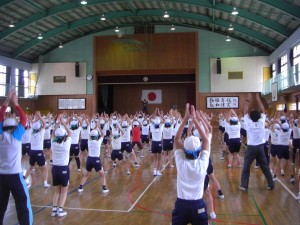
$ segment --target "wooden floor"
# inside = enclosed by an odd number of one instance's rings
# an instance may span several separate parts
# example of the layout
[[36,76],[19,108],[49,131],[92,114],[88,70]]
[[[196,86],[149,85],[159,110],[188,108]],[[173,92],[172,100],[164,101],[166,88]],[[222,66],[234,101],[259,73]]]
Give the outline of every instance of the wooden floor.
[[[82,193],[77,192],[82,175],[76,168],[74,159],[71,163],[71,177],[65,208],[68,214],[65,218],[50,217],[54,187],[42,188],[41,170],[37,168],[32,174],[30,181],[32,185],[29,190],[34,217],[34,224],[39,225],[61,224],[70,225],[82,224],[121,225],[169,225],[171,221],[171,214],[176,197],[176,168],[167,167],[163,172],[163,176],[154,178],[151,155],[148,151],[145,158],[138,157],[141,164],[140,168],[131,167],[131,175],[127,175],[121,166],[109,170],[107,176],[107,185],[110,190],[109,194],[101,194],[99,176],[95,173],[89,178]],[[252,168],[248,192],[239,191],[241,168],[234,167],[230,169],[227,168],[227,156],[224,161],[219,159],[219,152],[220,148],[217,142],[217,135],[214,135],[212,149],[212,158],[215,172],[226,198],[222,200],[217,197],[217,191],[211,186],[217,216],[217,220],[211,220],[209,224],[228,225],[232,224],[255,225],[300,225],[300,203],[294,199],[298,192],[298,176],[294,185],[289,182],[289,174],[279,178],[273,191],[266,190],[267,183],[260,169]],[[13,199],[11,198],[4,221],[4,225],[18,224]],[[101,157],[105,164],[110,163],[109,158]],[[24,161],[23,166],[25,170],[29,165]],[[53,181],[49,171],[49,184]],[[243,156],[243,149],[240,154]]]

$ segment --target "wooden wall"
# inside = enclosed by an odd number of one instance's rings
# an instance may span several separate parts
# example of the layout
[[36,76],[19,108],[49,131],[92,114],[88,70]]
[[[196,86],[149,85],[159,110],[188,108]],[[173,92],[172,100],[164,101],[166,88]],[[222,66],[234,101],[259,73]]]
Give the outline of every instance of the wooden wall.
[[148,110],[151,115],[154,111],[157,106],[161,110],[162,110],[166,113],[175,105],[177,106],[177,110],[183,112],[186,101],[187,96],[188,84],[153,84],[141,85],[130,84],[126,85],[114,85],[114,110],[115,110],[122,114],[129,113],[134,113],[138,111],[142,110],[141,95],[143,89],[159,89],[163,90],[162,93],[162,104],[148,104]]

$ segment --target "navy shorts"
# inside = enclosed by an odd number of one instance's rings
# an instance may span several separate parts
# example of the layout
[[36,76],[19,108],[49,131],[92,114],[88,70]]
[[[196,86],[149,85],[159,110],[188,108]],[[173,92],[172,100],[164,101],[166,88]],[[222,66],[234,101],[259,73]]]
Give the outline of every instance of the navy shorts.
[[207,225],[208,223],[208,219],[207,208],[205,203],[203,199],[195,200],[185,200],[177,198],[176,202],[175,203],[175,208],[172,213],[172,225],[183,225],[191,223],[191,224],[196,225]]
[[222,134],[223,133],[225,132],[225,127],[219,126],[219,132],[220,130]]
[[37,163],[40,167],[45,165],[45,158],[43,150],[31,150],[30,152],[30,156],[29,163],[32,167],[33,166]]
[[70,175],[69,167],[68,165],[64,166],[61,166],[53,165],[52,170],[53,186],[60,186],[58,185],[65,187],[69,185],[69,181]]
[[163,139],[163,150],[165,151],[169,151],[173,150],[173,140],[171,139]]
[[108,144],[108,142],[109,136],[104,136],[102,144],[104,145]]
[[121,150],[122,152],[127,151],[125,152],[131,153],[132,151],[132,147],[130,142],[121,142]]
[[270,153],[272,157],[276,157],[277,156],[278,146],[279,145],[275,145],[271,144],[271,149]]
[[152,153],[161,153],[162,151],[162,142],[160,141],[152,141],[151,150]]
[[289,160],[289,146],[279,145],[278,144],[277,155],[278,159],[283,159],[281,158],[288,160]]
[[120,161],[124,159],[124,157],[121,150],[113,150],[111,153],[111,160],[115,161],[113,160],[118,159]]
[[92,157],[88,156],[86,164],[86,169],[88,172],[92,172],[90,171],[94,168],[96,172],[97,172],[103,169],[101,162],[99,157]]
[[22,155],[28,154],[26,155],[30,156],[31,147],[31,143],[24,143],[26,144],[22,144]]
[[80,144],[80,150],[83,151],[87,150],[88,152],[88,139],[81,139]]
[[300,149],[300,139],[293,139],[292,144],[294,149]]
[[235,138],[231,139],[228,139],[228,148],[230,153],[238,153],[240,151],[241,143],[240,138]]
[[79,154],[79,144],[71,144],[70,151],[70,156],[73,156],[73,154],[76,158]]
[[226,145],[229,145],[228,141],[229,139],[228,133],[225,132],[224,135],[224,141]]
[[245,129],[241,128],[240,132],[241,136],[246,137],[247,137],[247,133]]
[[51,140],[49,139],[44,139],[43,143],[44,149],[51,149]]
[[141,135],[141,142],[143,143],[147,143],[148,145],[149,141],[149,135]]

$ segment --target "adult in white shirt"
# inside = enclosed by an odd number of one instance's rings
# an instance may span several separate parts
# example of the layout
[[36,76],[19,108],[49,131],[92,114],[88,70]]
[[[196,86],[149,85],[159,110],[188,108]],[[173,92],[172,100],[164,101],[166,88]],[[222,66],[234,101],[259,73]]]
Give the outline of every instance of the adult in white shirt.
[[57,127],[53,132],[51,141],[53,162],[52,171],[53,183],[53,187],[55,187],[55,192],[53,198],[53,204],[51,216],[53,217],[55,216],[62,217],[68,214],[63,209],[67,196],[68,185],[69,185],[70,172],[68,164],[69,162],[69,154],[71,142],[71,131],[67,125],[63,121],[62,115],[59,115],[57,119]]
[[248,188],[250,173],[250,169],[252,162],[256,159],[261,167],[263,173],[267,180],[268,184],[267,189],[271,190],[274,188],[274,184],[271,172],[266,159],[264,151],[265,136],[264,133],[266,116],[265,114],[265,110],[260,98],[259,93],[256,93],[256,97],[257,103],[261,112],[256,110],[252,110],[248,115],[249,104],[250,100],[246,100],[244,107],[244,117],[245,127],[247,131],[247,149],[246,154],[244,158],[244,163],[241,176],[241,183],[239,188],[245,192]]
[[[177,172],[177,199],[175,203],[175,208],[172,213],[172,225],[185,225],[189,223],[196,225],[204,225],[208,224],[207,206],[203,200],[204,182],[209,161],[210,152],[209,143],[207,135],[201,127],[197,119],[196,118],[194,106],[191,106],[191,114],[190,113],[189,104],[186,105],[185,115],[176,135],[174,140],[175,146],[175,157]],[[198,137],[192,136],[187,137],[182,144],[181,135],[184,127],[191,115],[192,118],[192,123],[194,123],[202,138],[202,143]]]

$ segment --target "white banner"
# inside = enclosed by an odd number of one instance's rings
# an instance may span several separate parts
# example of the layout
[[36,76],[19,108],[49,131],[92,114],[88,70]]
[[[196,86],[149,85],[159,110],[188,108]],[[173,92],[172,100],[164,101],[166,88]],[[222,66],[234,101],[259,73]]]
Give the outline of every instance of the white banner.
[[142,95],[141,100],[145,99],[147,100],[149,104],[161,104],[162,102],[162,91],[157,89],[155,90],[142,90]]

